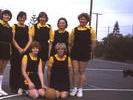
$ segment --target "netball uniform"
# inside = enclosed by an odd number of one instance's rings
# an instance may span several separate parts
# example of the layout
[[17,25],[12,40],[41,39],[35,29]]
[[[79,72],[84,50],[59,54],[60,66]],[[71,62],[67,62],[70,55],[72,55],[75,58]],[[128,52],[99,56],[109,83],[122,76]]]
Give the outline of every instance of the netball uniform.
[[[14,90],[14,92],[18,90],[17,89],[21,87],[22,80],[20,80],[24,77],[22,77],[21,68],[21,61],[24,54],[20,54],[17,48],[12,44],[12,49],[13,51],[11,57],[11,62],[10,77],[10,86],[13,92]],[[19,24],[14,24],[12,28],[13,33],[15,33],[15,39],[17,43],[21,48],[25,48],[25,47],[27,44],[29,40],[30,30],[29,32],[29,27],[25,25],[21,25],[18,23]]]
[[10,45],[12,41],[12,28],[8,25],[10,24],[6,24],[2,19],[0,22],[0,59],[5,59],[6,60],[10,59],[10,52],[11,54],[10,50],[11,51]]
[[48,24],[42,25],[39,23],[37,24],[35,24],[32,28],[32,30],[31,30],[34,36],[34,41],[38,41],[39,42],[41,46],[41,50],[39,54],[39,55],[43,61],[47,61],[48,59],[48,55],[49,45],[48,41],[53,41],[53,37],[52,39],[53,35],[52,27],[49,25]]
[[59,91],[69,91],[70,86],[69,75],[69,67],[71,67],[71,62],[70,57],[69,57],[66,55],[63,56],[63,58],[59,58],[57,54],[54,54],[56,55],[50,57],[48,65],[50,67],[52,67],[51,72],[50,83],[50,87],[55,89]]
[[87,25],[84,27],[79,26],[73,29],[71,35],[72,33],[71,37],[72,35],[72,43],[73,41],[72,45],[73,44],[71,52],[71,56],[72,60],[75,60],[86,61],[90,60],[91,52],[91,42],[94,40],[96,40],[96,36],[95,31],[91,28],[89,28],[91,27]]
[[57,53],[55,49],[55,45],[58,43],[65,43],[66,47],[67,47],[67,51],[64,53],[68,54],[68,46],[69,42],[68,44],[69,40],[69,34],[66,30],[62,31],[56,30],[54,33],[54,39],[51,52],[51,56],[55,55]]
[[[42,66],[42,60],[38,57],[33,57],[31,54],[31,53],[28,54],[23,56],[22,61],[22,63],[27,63],[26,72],[30,79],[34,84],[36,89],[41,89],[42,88],[41,85],[40,79],[38,75],[38,67]],[[28,81],[26,80],[24,80],[24,86],[21,88],[28,90]]]

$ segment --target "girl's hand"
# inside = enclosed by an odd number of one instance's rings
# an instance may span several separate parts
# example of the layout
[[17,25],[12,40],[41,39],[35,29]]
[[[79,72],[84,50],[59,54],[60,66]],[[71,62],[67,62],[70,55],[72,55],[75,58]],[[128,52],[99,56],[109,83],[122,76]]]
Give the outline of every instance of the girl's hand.
[[18,50],[20,54],[24,54],[22,53],[24,52],[22,48],[19,48]]
[[28,87],[29,85],[29,89],[34,89],[35,87],[34,83],[30,82],[29,83]]

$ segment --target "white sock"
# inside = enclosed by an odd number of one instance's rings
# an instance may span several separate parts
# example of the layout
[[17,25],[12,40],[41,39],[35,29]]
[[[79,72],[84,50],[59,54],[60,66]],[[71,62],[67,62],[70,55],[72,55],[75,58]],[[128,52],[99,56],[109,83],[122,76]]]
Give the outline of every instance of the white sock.
[[77,90],[77,87],[74,87],[74,90]]
[[81,91],[83,91],[83,88],[79,88],[78,90]]
[[2,90],[2,85],[3,75],[0,75],[0,90]]

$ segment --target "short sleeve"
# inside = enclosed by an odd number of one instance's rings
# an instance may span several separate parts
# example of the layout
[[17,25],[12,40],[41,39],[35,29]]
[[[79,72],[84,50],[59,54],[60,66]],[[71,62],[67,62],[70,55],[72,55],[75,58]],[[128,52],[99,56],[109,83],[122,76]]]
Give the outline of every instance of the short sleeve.
[[48,62],[48,67],[52,67],[54,62],[53,56],[52,58],[51,56]]
[[34,25],[30,28],[29,29],[29,35],[30,33],[33,37],[35,33],[34,34],[35,30],[35,29]]
[[28,60],[27,55],[24,55],[22,59],[22,63],[27,63],[27,58]]
[[38,66],[41,67],[42,67],[42,59],[40,59]]
[[15,33],[15,25],[13,25],[12,28],[12,32]]
[[71,67],[71,59],[72,58],[68,57],[68,67]]
[[94,29],[92,27],[91,30],[91,39],[92,41],[96,41],[96,34]]
[[50,33],[49,31],[50,36],[50,40],[48,41],[53,42],[54,40],[54,33],[52,27],[50,25]]

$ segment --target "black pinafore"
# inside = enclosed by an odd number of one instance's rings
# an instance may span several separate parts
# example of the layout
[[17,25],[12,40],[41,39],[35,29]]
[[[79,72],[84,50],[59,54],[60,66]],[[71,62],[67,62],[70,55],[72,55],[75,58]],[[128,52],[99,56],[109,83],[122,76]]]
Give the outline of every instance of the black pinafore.
[[90,60],[91,46],[91,36],[90,29],[84,30],[79,30],[76,28],[75,27],[74,40],[74,44],[71,51],[71,56],[72,60],[86,61]]
[[59,91],[69,91],[70,85],[69,77],[68,66],[68,57],[65,57],[67,58],[63,61],[58,61],[54,55],[54,61],[51,71],[50,86],[50,87],[55,89]]

